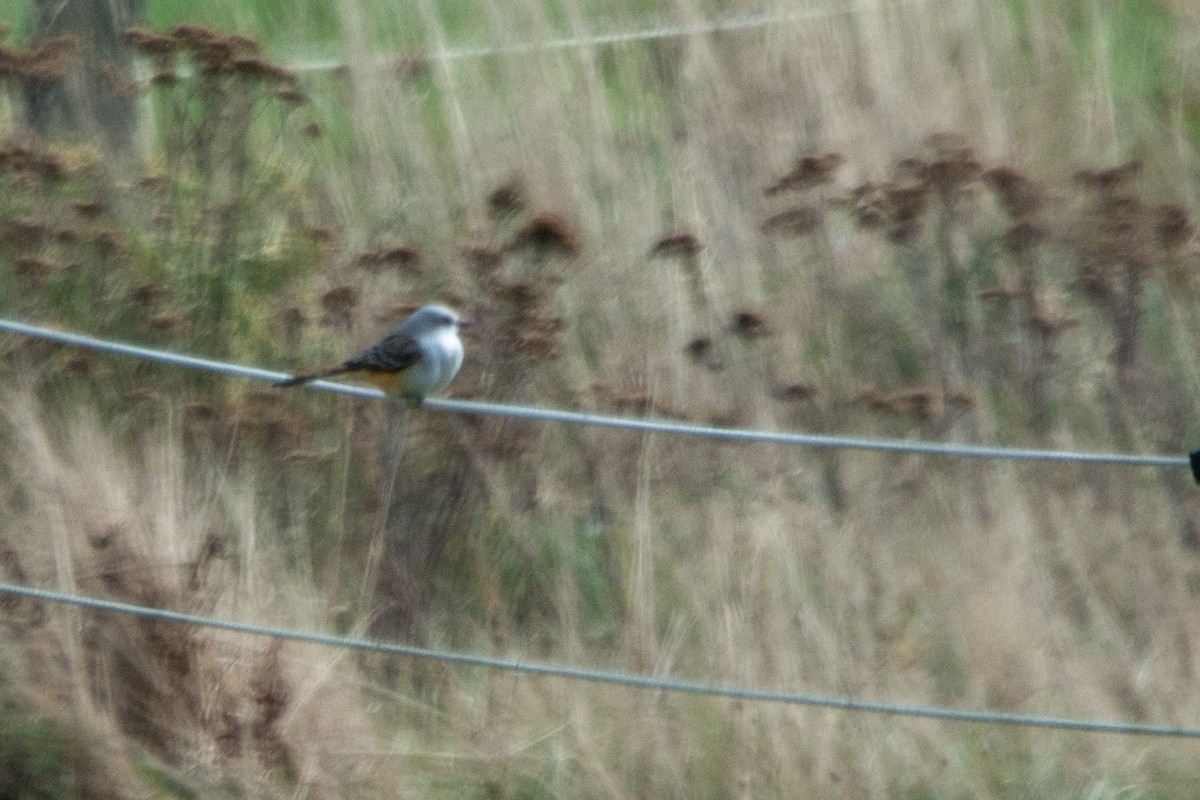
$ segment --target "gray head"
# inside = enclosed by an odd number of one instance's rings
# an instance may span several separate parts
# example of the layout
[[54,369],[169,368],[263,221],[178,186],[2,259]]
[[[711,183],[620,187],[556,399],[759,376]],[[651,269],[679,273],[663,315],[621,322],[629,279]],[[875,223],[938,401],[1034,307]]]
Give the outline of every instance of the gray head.
[[446,328],[455,328],[471,324],[468,320],[464,319],[453,310],[443,305],[437,304],[428,304],[420,308],[404,321],[402,328],[415,333],[431,332]]

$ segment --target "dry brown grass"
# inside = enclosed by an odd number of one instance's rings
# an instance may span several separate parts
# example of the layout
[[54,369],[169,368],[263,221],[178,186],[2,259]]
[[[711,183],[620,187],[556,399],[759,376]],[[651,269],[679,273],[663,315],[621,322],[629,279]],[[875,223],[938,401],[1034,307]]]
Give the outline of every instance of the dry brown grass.
[[[325,254],[309,284],[288,287],[259,332],[286,360],[351,352],[425,296],[447,298],[476,320],[457,394],[766,427],[1151,451],[1185,450],[1197,408],[1168,368],[1195,351],[1189,186],[1194,156],[1176,119],[1124,106],[1104,73],[1099,34],[1072,41],[1066,12],[1035,2],[1021,28],[1004,5],[870,4],[849,15],[715,36],[479,60],[435,60],[403,75],[356,60],[340,85],[356,137],[350,163],[313,146],[321,218],[308,229]],[[162,390],[141,399],[167,415],[124,442],[128,421],[89,399],[66,411],[21,389],[6,397],[3,568],[10,579],[261,622],[364,631],[424,644],[825,694],[1039,714],[1186,724],[1197,718],[1196,510],[1185,481],[1136,470],[954,463],[924,458],[739,446],[413,413],[377,581],[358,586],[387,493],[383,411],[371,405],[254,397],[234,388],[194,402]],[[254,792],[358,796],[783,797],[1116,796],[1186,791],[1196,773],[1181,742],[952,724],[683,697],[343,655],[20,604],[8,629],[32,693],[99,732],[120,731],[199,785],[228,778]],[[496,42],[527,41],[550,27],[542,12],[525,6],[493,20]],[[135,282],[130,296],[164,337],[188,320],[161,308],[167,287]],[[342,5],[351,50],[367,53],[366,14],[351,0]],[[1142,159],[1138,175],[1104,171],[1132,154]],[[49,229],[22,227],[28,246],[41,245]],[[700,22],[700,11],[683,3],[671,15]],[[27,262],[31,282],[53,265]]]
[[[369,750],[374,739],[365,700],[355,688],[357,670],[344,654],[261,641],[169,623],[18,602],[9,605],[3,637],[13,656],[9,664],[23,691],[48,700],[57,719],[97,737],[121,735],[168,770],[210,790],[229,779],[255,793],[295,783],[336,797],[368,787],[387,770],[369,769],[343,751]],[[179,424],[147,428],[133,449],[119,446],[100,418],[83,408],[54,415],[22,391],[10,391],[5,398],[6,490],[13,502],[3,516],[3,578],[138,604],[306,627],[325,628],[329,613],[312,589],[297,586],[285,565],[292,559],[258,536],[259,492],[216,464],[188,459]],[[137,748],[110,752],[113,776],[147,764]],[[124,796],[125,778],[109,788]]]

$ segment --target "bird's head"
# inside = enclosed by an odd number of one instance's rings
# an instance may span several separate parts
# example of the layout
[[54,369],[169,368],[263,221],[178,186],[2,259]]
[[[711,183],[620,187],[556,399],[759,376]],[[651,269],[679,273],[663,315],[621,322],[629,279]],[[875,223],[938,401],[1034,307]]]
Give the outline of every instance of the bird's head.
[[411,317],[412,322],[421,328],[431,330],[442,328],[456,328],[471,325],[470,321],[462,317],[458,313],[446,306],[438,304],[429,304],[418,309]]

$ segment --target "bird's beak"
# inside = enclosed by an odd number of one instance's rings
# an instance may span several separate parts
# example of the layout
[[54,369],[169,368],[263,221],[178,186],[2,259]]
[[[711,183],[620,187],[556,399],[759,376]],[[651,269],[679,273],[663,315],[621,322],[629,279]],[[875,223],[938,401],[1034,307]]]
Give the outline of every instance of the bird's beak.
[[468,319],[460,318],[456,324],[460,327],[467,327],[473,325],[472,320]]

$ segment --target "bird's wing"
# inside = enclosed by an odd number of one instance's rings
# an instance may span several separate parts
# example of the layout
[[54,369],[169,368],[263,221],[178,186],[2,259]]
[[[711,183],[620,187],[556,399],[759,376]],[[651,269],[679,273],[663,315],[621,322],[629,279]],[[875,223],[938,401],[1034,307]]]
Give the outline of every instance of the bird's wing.
[[416,364],[422,357],[422,352],[415,339],[400,331],[395,331],[367,350],[343,363],[339,371],[395,372],[402,371]]

